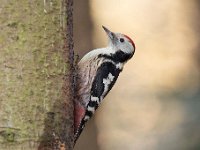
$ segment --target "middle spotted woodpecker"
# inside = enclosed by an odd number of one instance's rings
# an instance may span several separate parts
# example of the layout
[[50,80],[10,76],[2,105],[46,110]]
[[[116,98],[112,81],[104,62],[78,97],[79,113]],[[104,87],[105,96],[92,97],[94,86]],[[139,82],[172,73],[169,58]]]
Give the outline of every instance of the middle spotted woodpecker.
[[92,116],[97,108],[104,98],[112,88],[116,81],[120,73],[123,69],[125,63],[130,59],[131,59],[134,54],[135,50],[135,45],[133,41],[126,35],[120,33],[116,33],[109,31],[104,25],[103,28],[107,34],[109,39],[109,43],[107,47],[93,50],[88,53],[82,58],[78,64],[77,91],[77,97],[74,102],[75,106],[74,113],[74,123],[75,127],[74,136],[75,143],[82,131],[85,126],[85,124]]

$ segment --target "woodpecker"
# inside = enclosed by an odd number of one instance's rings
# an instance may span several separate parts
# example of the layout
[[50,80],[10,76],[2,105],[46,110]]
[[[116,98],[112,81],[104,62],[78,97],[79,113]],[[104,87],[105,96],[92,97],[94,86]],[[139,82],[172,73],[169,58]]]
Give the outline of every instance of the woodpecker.
[[74,129],[75,127],[74,134],[74,141],[76,142],[82,131],[85,126],[85,124],[92,116],[96,110],[99,106],[99,105],[108,93],[112,88],[116,81],[120,73],[123,69],[125,63],[130,59],[131,59],[134,54],[135,50],[135,45],[132,39],[126,35],[119,33],[115,33],[110,31],[106,27],[102,26],[106,33],[109,39],[109,43],[107,47],[93,50],[86,54],[80,61],[77,66],[77,75],[78,73],[77,82],[77,96],[74,103]]

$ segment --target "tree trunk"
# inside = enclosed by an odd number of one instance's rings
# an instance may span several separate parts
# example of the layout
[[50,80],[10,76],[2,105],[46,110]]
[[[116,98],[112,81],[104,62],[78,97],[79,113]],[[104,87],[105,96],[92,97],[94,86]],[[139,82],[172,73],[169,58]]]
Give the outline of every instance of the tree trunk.
[[11,149],[15,150],[22,149],[54,149],[71,150],[73,147],[73,87],[73,51],[72,28],[72,0],[45,0],[41,1],[33,0],[22,0],[18,1],[8,0],[1,0],[0,11],[0,150],[4,150]]

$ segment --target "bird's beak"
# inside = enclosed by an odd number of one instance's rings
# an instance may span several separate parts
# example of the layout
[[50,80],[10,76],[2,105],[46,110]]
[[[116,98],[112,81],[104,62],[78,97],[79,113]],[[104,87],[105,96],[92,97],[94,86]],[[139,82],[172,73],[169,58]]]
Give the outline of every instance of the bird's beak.
[[115,41],[117,37],[116,37],[115,33],[112,32],[104,26],[102,26],[102,27],[108,36],[112,43],[114,43],[114,41]]

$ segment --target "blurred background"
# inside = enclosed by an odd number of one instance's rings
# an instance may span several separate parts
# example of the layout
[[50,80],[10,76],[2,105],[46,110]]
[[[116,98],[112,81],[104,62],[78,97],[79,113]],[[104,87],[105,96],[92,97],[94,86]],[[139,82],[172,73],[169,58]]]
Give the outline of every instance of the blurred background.
[[103,25],[107,27],[112,31],[119,32],[129,35],[134,41],[136,45],[136,52],[133,58],[127,63],[116,84],[104,101],[91,121],[89,121],[85,130],[82,134],[77,143],[75,150],[175,150],[200,150],[200,40],[200,0],[163,0],[161,1],[149,0],[86,0],[82,1],[74,0],[74,28],[75,50],[81,59],[83,55],[94,48],[104,47],[107,43],[107,37],[101,27]]

